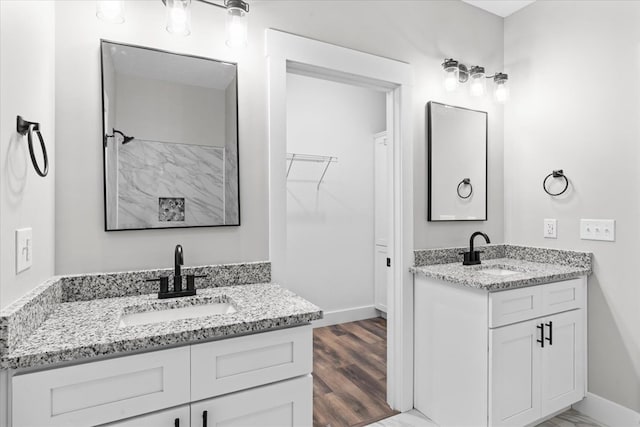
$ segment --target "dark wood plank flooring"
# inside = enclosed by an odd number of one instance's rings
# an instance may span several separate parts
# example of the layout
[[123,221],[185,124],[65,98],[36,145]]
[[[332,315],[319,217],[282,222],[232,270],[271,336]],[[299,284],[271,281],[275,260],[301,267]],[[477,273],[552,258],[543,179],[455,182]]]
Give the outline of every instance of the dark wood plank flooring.
[[376,318],[314,329],[314,370],[313,417],[314,427],[346,427],[363,426],[397,414],[386,404],[386,319]]

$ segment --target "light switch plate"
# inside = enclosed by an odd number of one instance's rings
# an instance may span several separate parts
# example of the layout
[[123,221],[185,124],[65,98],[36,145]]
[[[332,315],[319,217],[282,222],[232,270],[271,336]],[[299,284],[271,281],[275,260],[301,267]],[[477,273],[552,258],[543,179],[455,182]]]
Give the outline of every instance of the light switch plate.
[[32,266],[32,228],[16,229],[16,274],[28,269]]
[[557,220],[555,219],[544,219],[544,227],[543,234],[544,238],[551,238],[556,239],[557,237]]
[[615,220],[603,219],[581,219],[580,224],[580,238],[585,240],[615,241]]

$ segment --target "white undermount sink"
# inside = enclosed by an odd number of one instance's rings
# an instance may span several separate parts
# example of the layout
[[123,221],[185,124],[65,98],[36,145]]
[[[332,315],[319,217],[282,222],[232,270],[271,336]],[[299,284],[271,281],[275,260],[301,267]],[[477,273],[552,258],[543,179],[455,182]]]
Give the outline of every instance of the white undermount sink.
[[487,269],[483,269],[479,270],[481,273],[502,277],[520,273],[521,272],[500,268],[485,268]]
[[134,313],[125,314],[121,316],[119,326],[120,328],[124,327],[148,324],[153,324],[177,320],[196,318],[235,313],[236,311],[235,307],[229,302],[210,302],[212,303],[185,306],[187,307],[168,308],[161,310],[146,311]]

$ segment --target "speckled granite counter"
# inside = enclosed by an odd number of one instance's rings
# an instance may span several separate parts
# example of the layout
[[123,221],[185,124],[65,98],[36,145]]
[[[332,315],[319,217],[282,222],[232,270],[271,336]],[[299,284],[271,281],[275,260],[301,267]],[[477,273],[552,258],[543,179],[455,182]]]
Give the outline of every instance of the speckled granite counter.
[[[2,359],[3,366],[11,368],[31,367],[139,350],[156,348],[168,345],[183,344],[304,324],[323,317],[319,308],[278,285],[270,284],[254,284],[201,290],[195,297],[159,301],[155,294],[64,303],[56,308],[32,335],[25,339]],[[237,308],[235,313],[141,325],[120,327],[120,317],[124,311],[166,308],[170,305],[196,303],[204,303],[221,297]]]
[[[322,317],[322,311],[316,306],[278,285],[264,282],[270,281],[270,262],[259,262],[216,266],[184,267],[185,274],[202,274],[207,277],[197,283],[197,296],[158,300],[156,290],[145,279],[170,274],[170,270],[149,270],[132,272],[55,277],[45,282],[14,303],[0,312],[0,368],[30,368],[71,361],[88,361],[91,357],[123,354],[127,352],[160,348],[164,346],[186,344],[306,324]],[[227,302],[237,310],[232,313],[132,326],[120,326],[121,315],[126,314],[205,304],[211,302]]]
[[[416,265],[410,270],[415,274],[420,274],[459,285],[491,291],[497,291],[571,279],[581,276],[591,274],[592,268],[591,262],[592,254],[587,252],[567,251],[551,249],[509,245],[493,245],[486,247],[480,247],[477,249],[485,249],[488,255],[480,265],[468,266],[462,265],[462,257],[457,254],[466,248],[448,248],[416,251]],[[504,276],[499,276],[482,272],[488,269],[502,269],[517,272]]]

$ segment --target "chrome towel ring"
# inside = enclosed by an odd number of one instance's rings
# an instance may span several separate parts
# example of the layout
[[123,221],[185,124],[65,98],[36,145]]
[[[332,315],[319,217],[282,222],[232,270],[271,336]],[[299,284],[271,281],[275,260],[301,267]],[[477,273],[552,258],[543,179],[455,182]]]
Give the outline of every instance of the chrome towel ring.
[[[46,177],[48,173],[49,167],[48,157],[45,143],[39,128],[39,123],[26,121],[19,114],[17,117],[17,132],[24,136],[27,135],[29,151],[32,163],[37,174],[42,177]],[[44,170],[41,169],[36,159],[33,147],[33,139],[32,135],[35,132],[39,140],[43,156],[44,164]]]
[[[473,193],[473,187],[470,181],[470,178],[465,178],[458,184],[457,189],[457,193],[460,198],[464,199],[468,199]],[[469,186],[469,193],[465,196],[464,197],[461,193],[461,188],[464,184],[465,185]]]
[[[558,196],[565,193],[568,188],[569,184],[568,178],[564,175],[563,170],[554,170],[550,174],[546,176],[543,182],[543,188],[546,193],[552,196]],[[564,188],[559,192],[555,193],[551,193],[547,188],[547,182],[550,178],[557,178],[564,179],[565,183]]]

